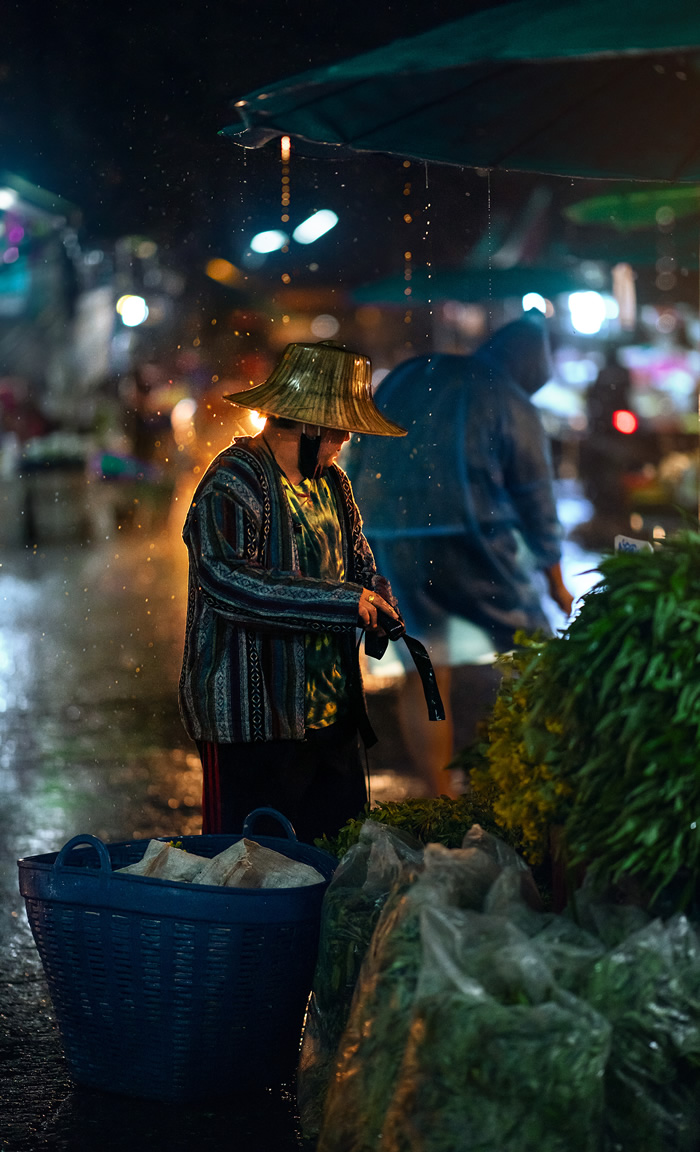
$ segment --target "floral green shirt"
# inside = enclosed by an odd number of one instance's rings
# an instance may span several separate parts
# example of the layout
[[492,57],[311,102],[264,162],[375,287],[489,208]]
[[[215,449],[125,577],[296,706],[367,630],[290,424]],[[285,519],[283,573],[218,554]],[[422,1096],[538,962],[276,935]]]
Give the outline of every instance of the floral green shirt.
[[[283,476],[283,486],[292,512],[301,572],[304,576],[343,582],[345,578],[339,513],[333,493],[327,479],[305,480],[294,486]],[[320,728],[335,723],[347,714],[346,671],[343,666],[342,647],[338,636],[330,632],[307,633],[305,638],[306,706],[305,724],[306,728]]]

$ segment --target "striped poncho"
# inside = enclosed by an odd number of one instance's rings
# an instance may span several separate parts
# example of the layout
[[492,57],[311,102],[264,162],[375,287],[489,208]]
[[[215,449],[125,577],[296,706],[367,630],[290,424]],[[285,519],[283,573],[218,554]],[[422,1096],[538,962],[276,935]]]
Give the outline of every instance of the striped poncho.
[[184,655],[179,690],[180,710],[186,730],[192,739],[221,743],[304,739],[305,691],[304,641],[306,632],[333,631],[345,642],[352,712],[366,745],[376,742],[364,706],[355,635],[361,587],[384,587],[362,529],[360,516],[346,474],[334,464],[326,474],[342,512],[341,521],[345,582],[336,582],[301,576],[292,518],[275,460],[259,437],[237,439],[212,461],[195,492],[182,533],[189,552],[189,586]]

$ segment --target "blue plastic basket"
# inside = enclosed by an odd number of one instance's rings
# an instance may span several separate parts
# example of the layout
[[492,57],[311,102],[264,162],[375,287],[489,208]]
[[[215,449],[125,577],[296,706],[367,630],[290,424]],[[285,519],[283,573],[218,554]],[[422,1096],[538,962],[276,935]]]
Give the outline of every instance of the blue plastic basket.
[[[290,823],[272,809],[258,809],[247,817],[242,834],[293,859],[312,865],[326,878],[323,883],[297,888],[253,890],[187,884],[112,872],[143,857],[148,840],[106,844],[91,835],[76,835],[58,852],[19,860],[20,888],[47,980],[70,1072],[78,1083],[104,1090],[157,1100],[197,1100],[276,1085],[292,1077],[295,1069],[304,1014],[316,962],[322,898],[337,861],[327,853],[299,842]],[[215,856],[242,836],[205,835],[180,837],[183,848],[202,856]],[[274,815],[287,831],[287,839],[252,835],[253,820],[262,813]]]

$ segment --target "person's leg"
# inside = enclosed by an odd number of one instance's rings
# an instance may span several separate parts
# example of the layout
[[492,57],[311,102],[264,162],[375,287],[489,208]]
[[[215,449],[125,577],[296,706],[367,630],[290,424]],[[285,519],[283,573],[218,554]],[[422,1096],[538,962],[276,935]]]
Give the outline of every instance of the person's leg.
[[[240,833],[246,815],[260,807],[273,807],[290,820],[300,840],[309,843],[323,835],[333,836],[348,819],[357,815],[366,803],[367,795],[360,757],[358,736],[354,726],[334,725],[311,733],[306,741],[278,741],[249,744],[198,744],[203,767],[202,833]],[[255,830],[262,835],[278,836],[281,830],[276,822],[262,817]]]
[[367,792],[358,735],[353,725],[349,730],[338,724],[309,733],[300,753],[305,768],[310,774],[304,790],[300,797],[300,808],[297,818],[297,834],[304,842],[312,842],[323,835],[333,837],[347,821],[360,813],[367,801]]
[[[203,771],[202,834],[239,834],[246,816],[258,807],[272,807],[279,811],[294,823],[294,781],[298,774],[290,774],[290,770],[297,762],[296,741],[274,741],[249,744],[198,744]],[[279,835],[280,826],[274,821],[261,822],[255,829],[262,835]]]
[[446,795],[452,797],[459,795],[453,784],[451,774],[444,769],[454,756],[454,726],[450,700],[451,686],[451,669],[447,666],[433,666],[445,711],[445,721],[430,721],[427,715],[425,698],[421,681],[417,672],[408,670],[398,696],[398,717],[404,746],[414,766],[424,782],[429,795],[433,796]]

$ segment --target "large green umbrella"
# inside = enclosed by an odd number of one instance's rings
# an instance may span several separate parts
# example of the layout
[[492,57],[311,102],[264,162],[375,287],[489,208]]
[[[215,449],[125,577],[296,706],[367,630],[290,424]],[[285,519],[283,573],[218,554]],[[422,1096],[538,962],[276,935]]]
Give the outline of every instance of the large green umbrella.
[[670,225],[674,220],[693,216],[700,217],[700,186],[667,187],[635,189],[586,199],[567,206],[563,210],[564,215],[574,223],[588,225],[606,225],[622,232],[652,228],[660,225]]
[[697,226],[679,228],[665,235],[648,231],[622,235],[618,232],[611,230],[606,234],[599,234],[593,238],[583,234],[568,242],[567,252],[580,260],[590,260],[603,262],[612,265],[619,263],[628,263],[637,268],[652,268],[664,260],[669,270],[668,260],[673,259],[673,268],[693,270],[698,268],[699,235]]
[[[617,193],[589,198],[566,207],[562,212],[570,221],[585,226],[597,226],[597,238],[591,239],[581,232],[578,239],[570,242],[569,250],[582,258],[602,261],[611,265],[621,262],[629,263],[638,270],[652,268],[671,277],[667,289],[678,287],[674,276],[688,277],[688,273],[697,271],[699,266],[700,225],[700,188],[692,186],[642,188],[638,186]],[[694,276],[691,282],[697,287],[697,281]]]
[[695,0],[678,0],[663,6],[655,0],[576,0],[520,0],[468,16],[332,66],[304,73],[247,96],[235,105],[244,123],[224,130],[244,145],[256,146],[281,133],[331,146],[387,153],[442,163],[601,178],[700,181],[700,4]]
[[420,304],[441,300],[474,301],[522,296],[531,291],[549,297],[586,287],[573,274],[565,270],[520,266],[511,268],[440,268],[433,270],[423,267],[413,270],[410,281],[400,274],[392,276],[361,286],[352,295],[356,303]]

